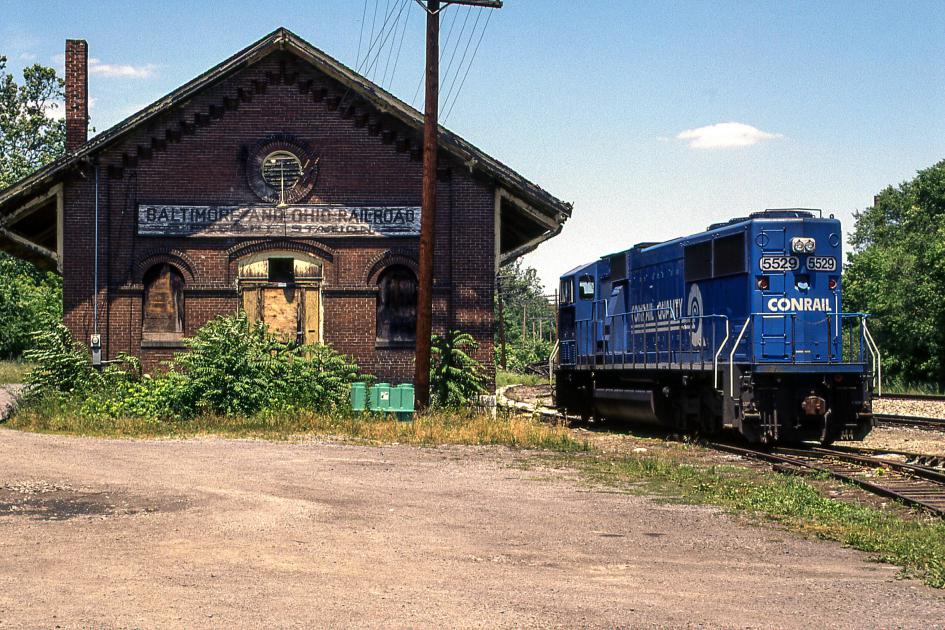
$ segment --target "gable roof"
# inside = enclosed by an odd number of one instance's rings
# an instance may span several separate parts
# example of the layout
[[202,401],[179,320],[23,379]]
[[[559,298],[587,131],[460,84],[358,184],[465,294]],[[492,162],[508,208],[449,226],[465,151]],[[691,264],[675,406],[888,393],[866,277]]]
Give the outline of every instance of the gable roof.
[[[285,28],[281,27],[150,105],[96,136],[73,152],[68,153],[0,192],[0,213],[13,202],[34,193],[41,192],[58,183],[67,171],[152,120],[191,98],[199,92],[276,51],[287,51],[308,62],[329,77],[337,81],[373,107],[422,133],[423,116],[420,112]],[[509,193],[516,202],[527,204],[529,211],[537,211],[558,226],[555,234],[571,214],[572,205],[559,199],[454,133],[439,126],[439,149],[464,162],[471,170],[492,179]]]

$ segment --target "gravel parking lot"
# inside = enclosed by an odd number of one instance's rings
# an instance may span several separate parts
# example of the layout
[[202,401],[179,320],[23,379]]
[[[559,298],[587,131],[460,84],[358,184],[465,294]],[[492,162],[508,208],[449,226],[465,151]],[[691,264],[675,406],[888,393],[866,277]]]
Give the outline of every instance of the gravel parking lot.
[[938,627],[945,618],[945,595],[913,581],[896,579],[897,568],[868,561],[866,555],[827,542],[800,539],[778,530],[744,525],[714,509],[667,505],[640,497],[588,488],[570,472],[543,468],[522,454],[502,449],[457,448],[361,447],[312,442],[284,443],[214,439],[135,441],[86,439],[0,431],[0,627],[65,627],[404,626],[583,626],[822,627]]

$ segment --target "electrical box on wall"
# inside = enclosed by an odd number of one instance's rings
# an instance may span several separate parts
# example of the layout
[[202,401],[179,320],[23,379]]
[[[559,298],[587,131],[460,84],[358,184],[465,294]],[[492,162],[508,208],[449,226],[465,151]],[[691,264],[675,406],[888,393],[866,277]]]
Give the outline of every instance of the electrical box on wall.
[[99,368],[102,364],[102,359],[101,352],[102,348],[101,341],[101,335],[97,334],[93,334],[90,338],[90,348],[92,361],[92,365]]

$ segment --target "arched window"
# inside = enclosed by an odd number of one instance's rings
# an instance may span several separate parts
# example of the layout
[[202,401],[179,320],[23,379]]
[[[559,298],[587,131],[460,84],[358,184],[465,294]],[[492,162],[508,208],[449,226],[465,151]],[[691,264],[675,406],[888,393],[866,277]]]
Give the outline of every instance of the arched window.
[[376,339],[379,344],[398,345],[412,345],[416,342],[417,281],[415,274],[410,268],[402,265],[393,265],[384,270],[378,280],[376,331]]
[[142,332],[152,338],[166,337],[175,338],[180,336],[184,329],[184,297],[183,293],[184,281],[182,275],[171,265],[164,263],[156,265],[148,270],[143,279],[144,289]]

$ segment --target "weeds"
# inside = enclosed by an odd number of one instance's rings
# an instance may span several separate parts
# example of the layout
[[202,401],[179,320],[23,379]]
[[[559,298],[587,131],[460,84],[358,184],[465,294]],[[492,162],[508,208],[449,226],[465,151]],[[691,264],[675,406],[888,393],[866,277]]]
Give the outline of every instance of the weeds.
[[908,382],[899,377],[889,379],[884,379],[883,388],[884,392],[906,395],[945,395],[945,391],[941,384],[931,383],[926,383]]
[[668,455],[649,455],[637,457],[615,457],[571,458],[572,462],[594,480],[644,493],[657,493],[687,503],[712,505],[761,521],[775,522],[792,531],[834,541],[876,555],[879,560],[903,566],[905,575],[922,579],[931,586],[945,589],[945,521],[937,518],[907,520],[894,513],[824,497],[807,480],[733,466],[698,466],[682,462]]
[[244,416],[200,415],[185,421],[121,417],[104,417],[90,418],[61,407],[56,399],[48,399],[21,411],[8,421],[8,427],[29,431],[105,437],[138,438],[170,437],[179,438],[206,435],[276,439],[289,439],[305,436],[321,436],[368,443],[400,443],[423,446],[451,444],[474,445],[499,445],[517,448],[569,452],[587,451],[589,447],[586,441],[577,439],[564,427],[549,425],[530,418],[439,412],[420,413],[412,422],[402,422],[389,418],[367,414],[357,416],[344,413],[275,413]]
[[33,367],[31,363],[15,360],[8,361],[0,361],[0,385],[5,384],[16,384],[25,382],[26,376]]
[[496,386],[499,387],[510,385],[526,385],[533,386],[546,385],[549,383],[549,379],[536,374],[523,374],[512,372],[499,370],[496,374]]

